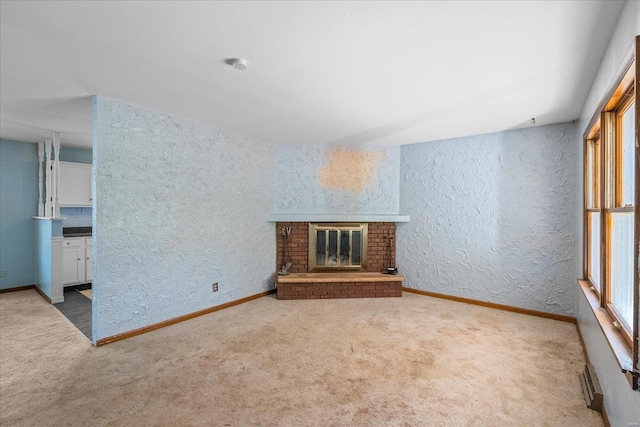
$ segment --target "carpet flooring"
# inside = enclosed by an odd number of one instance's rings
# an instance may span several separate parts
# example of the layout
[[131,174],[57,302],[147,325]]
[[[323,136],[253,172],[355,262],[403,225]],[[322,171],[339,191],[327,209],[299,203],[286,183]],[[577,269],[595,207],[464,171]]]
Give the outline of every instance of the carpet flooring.
[[400,298],[337,300],[279,301],[269,296],[99,348],[92,347],[85,337],[56,310],[32,290],[0,294],[0,426],[471,426],[603,426],[600,414],[586,408],[577,377],[585,362],[575,325],[406,293]]

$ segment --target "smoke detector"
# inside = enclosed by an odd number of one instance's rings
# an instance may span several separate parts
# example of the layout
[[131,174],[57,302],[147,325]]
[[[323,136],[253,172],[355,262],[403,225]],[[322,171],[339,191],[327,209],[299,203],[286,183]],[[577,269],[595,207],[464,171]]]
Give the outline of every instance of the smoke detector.
[[231,65],[236,69],[241,70],[245,70],[247,67],[247,61],[241,58],[234,58],[229,61],[230,65]]

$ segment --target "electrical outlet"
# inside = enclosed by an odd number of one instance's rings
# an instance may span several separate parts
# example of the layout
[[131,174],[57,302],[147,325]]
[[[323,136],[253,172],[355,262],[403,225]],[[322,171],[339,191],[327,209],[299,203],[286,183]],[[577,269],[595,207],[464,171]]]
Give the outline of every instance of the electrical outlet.
[[7,270],[0,270],[0,277],[6,277],[7,275]]
[[213,283],[212,288],[213,292],[217,292],[218,290],[218,286],[219,288],[218,282],[214,282],[216,283]]

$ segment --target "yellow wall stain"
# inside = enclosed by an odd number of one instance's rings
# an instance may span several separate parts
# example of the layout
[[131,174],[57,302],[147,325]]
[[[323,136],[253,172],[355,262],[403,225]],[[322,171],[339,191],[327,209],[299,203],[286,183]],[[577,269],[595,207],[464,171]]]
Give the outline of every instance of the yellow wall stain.
[[374,152],[351,151],[341,149],[337,149],[326,153],[329,160],[328,165],[323,167],[319,172],[320,184],[322,188],[338,189],[351,191],[358,193],[363,191],[372,179],[373,170],[377,163],[387,155],[385,150]]

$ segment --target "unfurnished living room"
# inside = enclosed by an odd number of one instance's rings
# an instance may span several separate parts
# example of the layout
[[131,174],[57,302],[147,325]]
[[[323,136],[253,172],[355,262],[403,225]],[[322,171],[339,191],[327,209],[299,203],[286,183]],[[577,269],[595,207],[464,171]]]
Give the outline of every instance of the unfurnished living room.
[[639,290],[640,114],[635,104],[640,84],[640,1],[622,1],[10,1],[0,0],[0,426],[640,426]]

